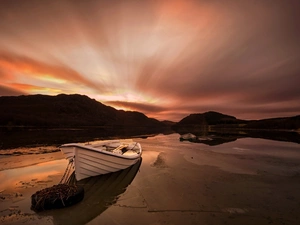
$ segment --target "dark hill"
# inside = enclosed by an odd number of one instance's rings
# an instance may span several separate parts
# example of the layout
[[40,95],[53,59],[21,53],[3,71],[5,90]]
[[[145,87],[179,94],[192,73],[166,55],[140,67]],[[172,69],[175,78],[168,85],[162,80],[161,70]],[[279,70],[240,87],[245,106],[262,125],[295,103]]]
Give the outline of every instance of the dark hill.
[[175,123],[174,127],[178,127],[197,126],[217,125],[219,124],[236,124],[241,122],[241,120],[237,120],[235,117],[212,111],[210,111],[208,112],[195,114],[191,114],[188,116],[184,118],[176,124]]
[[300,128],[300,115],[292,117],[273,118],[258,120],[250,121],[246,124],[244,128],[251,129],[260,129],[267,128],[273,130],[296,130]]
[[192,114],[184,118],[173,126],[172,125],[173,129],[180,133],[195,131],[196,132],[214,132],[225,131],[250,130],[298,130],[300,127],[300,116],[289,117],[279,118],[274,118],[259,120],[244,120],[236,119],[235,117],[211,111],[200,114]]
[[171,126],[170,127],[176,124],[177,123],[172,121],[167,120],[161,121],[161,122],[167,126]]
[[77,94],[71,95],[60,94],[56,96],[37,95],[19,96],[6,96],[0,97],[0,126],[23,126],[46,127],[69,127],[92,126],[113,126],[117,128],[122,128],[139,127],[142,129],[152,129],[161,128],[165,126],[164,124],[155,119],[149,118],[141,113],[114,109],[86,96]]

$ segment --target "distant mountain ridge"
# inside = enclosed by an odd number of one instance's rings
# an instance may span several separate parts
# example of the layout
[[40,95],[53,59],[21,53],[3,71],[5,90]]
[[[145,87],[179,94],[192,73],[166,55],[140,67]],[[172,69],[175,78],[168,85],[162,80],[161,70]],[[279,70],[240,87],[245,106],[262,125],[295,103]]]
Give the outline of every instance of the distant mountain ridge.
[[60,94],[56,96],[40,95],[4,96],[0,97],[0,126],[27,126],[50,127],[68,127],[91,126],[113,126],[120,128],[141,127],[142,129],[161,128],[166,125],[155,119],[150,118],[139,112],[118,110],[114,109],[84,95],[74,94],[70,95]]
[[37,127],[73,127],[106,126],[115,127],[115,129],[129,129],[133,127],[145,131],[154,129],[159,130],[170,126],[175,131],[179,131],[183,132],[191,130],[209,131],[229,129],[250,129],[254,130],[258,129],[290,130],[300,130],[300,115],[292,117],[273,118],[260,120],[242,120],[230,115],[223,114],[218,112],[210,111],[202,113],[191,114],[178,122],[166,121],[159,121],[153,118],[148,117],[142,113],[134,111],[117,110],[112,107],[103,104],[84,95],[74,94],[70,95],[60,94],[56,96],[40,95],[4,96],[0,97],[0,126],[5,127],[10,127],[19,126],[28,127],[32,126]]
[[300,127],[300,116],[276,118],[265,119],[259,120],[244,120],[238,119],[233,116],[228,115],[212,111],[203,113],[191,114],[184,118],[174,125],[172,126],[174,130],[179,131],[185,131],[194,129],[200,131],[209,131],[225,129],[254,129],[283,130],[298,130]]
[[234,117],[234,116],[227,115],[220,113],[212,111],[209,111],[209,112],[193,114],[191,114],[183,119],[176,124],[179,125],[211,125],[229,123],[237,123],[237,121],[241,122]]

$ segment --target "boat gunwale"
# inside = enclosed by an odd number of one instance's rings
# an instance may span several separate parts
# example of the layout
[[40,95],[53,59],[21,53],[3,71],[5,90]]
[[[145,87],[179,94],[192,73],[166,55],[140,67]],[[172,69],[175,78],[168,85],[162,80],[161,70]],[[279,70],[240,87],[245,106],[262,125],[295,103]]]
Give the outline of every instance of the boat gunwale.
[[[135,160],[141,157],[142,152],[142,148],[140,146],[140,152],[135,154],[136,155],[119,155],[115,153],[110,152],[105,150],[101,150],[97,148],[85,146],[81,144],[71,143],[70,144],[66,144],[59,146],[60,149],[70,147],[75,147],[80,148],[85,150],[89,150],[95,152],[100,153],[111,156],[123,159],[131,160]],[[137,143],[137,144],[141,145],[138,143]]]

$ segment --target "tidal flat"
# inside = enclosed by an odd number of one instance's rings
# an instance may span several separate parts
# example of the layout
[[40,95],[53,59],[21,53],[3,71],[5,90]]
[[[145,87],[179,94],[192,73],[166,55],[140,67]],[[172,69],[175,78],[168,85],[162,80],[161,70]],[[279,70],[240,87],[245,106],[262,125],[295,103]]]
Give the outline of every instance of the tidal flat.
[[158,135],[146,138],[132,138],[142,145],[143,151],[141,164],[116,173],[96,177],[81,181],[85,188],[85,197],[80,203],[66,208],[36,212],[31,209],[31,195],[39,190],[59,183],[68,163],[56,146],[48,146],[44,149],[40,147],[36,149],[23,148],[11,149],[7,152],[0,155],[0,224],[135,224],[256,224],[298,224],[300,220],[300,147],[298,143],[269,140],[258,138],[241,138],[233,141],[211,146],[203,143],[196,143],[185,141],[179,141],[179,133],[169,135]]

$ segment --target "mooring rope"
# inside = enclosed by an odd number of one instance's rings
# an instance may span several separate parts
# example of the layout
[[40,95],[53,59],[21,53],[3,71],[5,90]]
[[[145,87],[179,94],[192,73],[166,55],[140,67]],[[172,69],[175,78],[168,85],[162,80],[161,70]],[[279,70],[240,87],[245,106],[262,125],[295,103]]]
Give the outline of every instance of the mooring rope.
[[68,165],[62,177],[60,182],[59,183],[59,184],[63,183],[67,183],[68,181],[69,176],[72,166],[74,163],[74,158],[70,160]]

